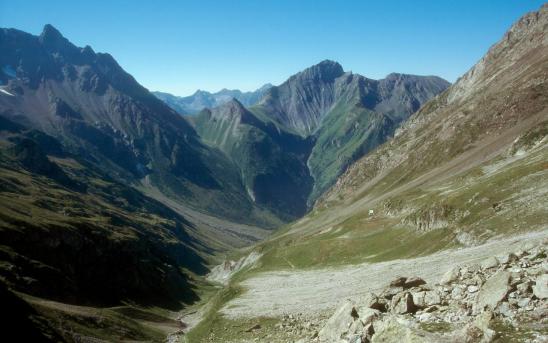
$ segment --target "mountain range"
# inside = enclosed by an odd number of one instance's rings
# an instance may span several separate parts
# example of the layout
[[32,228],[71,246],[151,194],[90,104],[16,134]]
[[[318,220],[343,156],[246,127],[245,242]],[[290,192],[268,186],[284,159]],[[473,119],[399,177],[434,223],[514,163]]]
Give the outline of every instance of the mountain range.
[[273,86],[268,83],[254,91],[244,92],[236,89],[232,90],[226,88],[214,93],[201,90],[197,90],[194,94],[184,97],[178,96],[168,93],[155,91],[151,93],[163,101],[174,110],[183,115],[190,115],[195,114],[206,108],[217,107],[235,98],[245,106],[249,106],[253,105],[259,101],[267,90]]

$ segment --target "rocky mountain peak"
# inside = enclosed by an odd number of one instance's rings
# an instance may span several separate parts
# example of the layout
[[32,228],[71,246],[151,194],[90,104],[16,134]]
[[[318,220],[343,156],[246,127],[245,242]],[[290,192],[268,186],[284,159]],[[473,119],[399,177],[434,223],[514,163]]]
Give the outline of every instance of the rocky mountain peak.
[[45,46],[50,48],[54,48],[58,49],[67,45],[72,45],[55,27],[50,24],[46,24],[44,27],[42,32],[39,37],[39,41]]
[[337,62],[330,60],[325,60],[317,64],[306,69],[300,73],[296,75],[299,78],[303,79],[320,80],[326,82],[331,82],[337,78],[344,74],[343,67]]
[[232,114],[230,115],[236,114],[240,114],[246,112],[246,110],[244,106],[235,98],[231,98],[228,102],[224,104],[219,107],[219,110],[225,113]]

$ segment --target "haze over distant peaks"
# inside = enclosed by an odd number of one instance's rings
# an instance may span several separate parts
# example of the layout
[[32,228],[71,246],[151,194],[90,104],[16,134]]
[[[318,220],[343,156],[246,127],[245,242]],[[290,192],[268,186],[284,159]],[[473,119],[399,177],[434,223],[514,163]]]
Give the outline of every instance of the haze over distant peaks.
[[224,88],[217,92],[213,93],[206,91],[198,90],[193,94],[189,96],[183,97],[163,92],[151,92],[180,114],[195,114],[204,109],[205,108],[211,108],[219,106],[229,101],[233,98],[236,99],[245,106],[250,106],[255,104],[272,85],[268,83],[254,91],[244,92],[237,89],[228,89]]

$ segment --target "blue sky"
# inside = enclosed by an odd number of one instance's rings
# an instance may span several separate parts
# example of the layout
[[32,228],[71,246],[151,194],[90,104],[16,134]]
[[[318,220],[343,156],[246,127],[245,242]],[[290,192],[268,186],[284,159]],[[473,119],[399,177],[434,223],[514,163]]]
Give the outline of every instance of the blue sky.
[[95,51],[108,52],[145,87],[181,95],[191,94],[197,89],[216,91],[224,87],[252,90],[268,82],[279,84],[292,74],[324,59],[339,61],[345,69],[373,78],[381,78],[391,72],[441,76],[452,81],[469,69],[503,34],[513,22],[526,12],[538,9],[544,1],[525,0],[483,1],[479,0],[439,1],[325,1],[321,0],[191,1],[55,1],[0,0],[0,27],[12,27],[38,35],[46,22],[53,25],[78,46],[91,45]]

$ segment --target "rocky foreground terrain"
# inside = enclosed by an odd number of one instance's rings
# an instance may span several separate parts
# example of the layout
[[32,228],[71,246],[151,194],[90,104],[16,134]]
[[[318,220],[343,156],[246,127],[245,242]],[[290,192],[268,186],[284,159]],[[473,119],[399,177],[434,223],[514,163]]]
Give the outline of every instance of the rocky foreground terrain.
[[[430,259],[446,268],[439,274],[437,269],[424,268],[421,258],[412,260],[405,268],[397,268],[397,264],[378,264],[379,273],[374,273],[372,267],[356,266],[354,271],[346,270],[347,277],[340,277],[336,286],[342,291],[350,290],[334,309],[327,310],[319,304],[315,296],[321,296],[336,276],[315,270],[317,287],[308,287],[308,295],[304,296],[304,289],[289,286],[293,293],[272,293],[270,303],[260,300],[255,293],[255,308],[245,306],[241,301],[229,302],[222,311],[227,316],[232,317],[234,321],[227,321],[224,332],[239,332],[237,336],[212,332],[207,341],[260,342],[449,342],[548,342],[548,238],[540,233],[533,237],[518,237],[511,240],[506,239],[477,247],[450,251]],[[359,274],[362,290],[355,289],[351,276],[359,269],[373,271],[369,275]],[[275,289],[287,290],[282,280],[271,277],[269,281],[271,293]],[[338,298],[330,287],[332,296],[324,302],[326,307]],[[430,270],[431,276],[423,273],[414,274],[418,270]],[[306,307],[307,298],[314,307]],[[369,287],[373,284],[383,285],[382,287]]]
[[394,280],[378,295],[370,293],[361,302],[364,306],[357,306],[350,300],[346,301],[329,319],[323,328],[310,340],[323,342],[490,342],[495,340],[506,341],[546,342],[548,325],[548,263],[545,240],[544,245],[534,246],[529,245],[522,250],[505,254],[499,258],[491,257],[478,264],[463,265],[452,268],[436,284],[430,284],[418,277],[399,277]]

